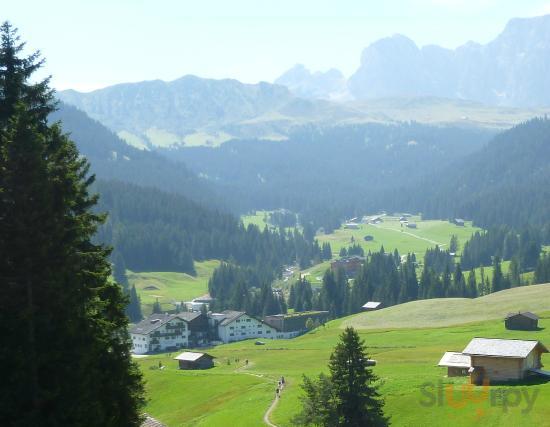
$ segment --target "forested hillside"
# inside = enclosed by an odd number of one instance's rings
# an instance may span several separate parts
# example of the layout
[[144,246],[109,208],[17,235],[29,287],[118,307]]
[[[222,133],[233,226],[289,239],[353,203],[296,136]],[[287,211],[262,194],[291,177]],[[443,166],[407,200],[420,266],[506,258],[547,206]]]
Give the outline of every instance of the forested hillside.
[[253,208],[269,209],[283,207],[302,213],[309,219],[313,219],[316,224],[330,230],[338,220],[345,216],[384,208],[385,200],[374,199],[374,195],[381,194],[385,197],[393,197],[389,192],[416,180],[480,148],[494,134],[489,130],[431,126],[414,123],[392,125],[375,124],[338,126],[327,128],[305,127],[294,133],[288,141],[273,142],[252,140],[231,141],[218,148],[197,147],[163,152],[168,156],[182,160],[197,173],[224,189],[224,193],[231,195],[231,200],[243,211]]
[[477,225],[488,227],[498,224],[507,224],[512,226],[541,225],[549,222],[550,214],[550,140],[550,119],[540,118],[526,122],[498,135],[485,147],[422,181],[417,190],[411,189],[402,195],[403,200],[407,200],[406,206],[421,211],[426,218],[463,217],[474,220]]
[[198,201],[212,205],[221,205],[219,195],[214,198],[214,192],[209,183],[199,178],[181,162],[175,163],[155,153],[135,148],[127,144],[111,131],[76,108],[61,102],[58,110],[53,112],[49,117],[50,122],[61,121],[63,130],[70,133],[70,138],[74,140],[81,154],[87,157],[91,164],[91,170],[101,179],[114,179],[144,186],[155,187],[165,191],[177,193]]
[[321,251],[312,239],[307,240],[301,233],[263,230],[251,225],[245,228],[239,220],[230,214],[204,207],[180,195],[162,192],[152,188],[144,188],[131,184],[114,181],[99,181],[95,187],[101,196],[97,208],[98,212],[108,212],[107,222],[100,228],[97,239],[112,245],[123,257],[127,268],[138,271],[178,271],[194,274],[193,260],[217,259],[226,260],[238,265],[256,268],[262,280],[270,283],[280,272],[283,265],[299,262],[307,266]]

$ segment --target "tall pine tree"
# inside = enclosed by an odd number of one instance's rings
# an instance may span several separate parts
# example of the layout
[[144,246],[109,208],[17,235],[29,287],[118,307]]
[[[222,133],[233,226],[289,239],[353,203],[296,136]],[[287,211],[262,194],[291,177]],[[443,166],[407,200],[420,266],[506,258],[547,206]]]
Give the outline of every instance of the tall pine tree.
[[22,57],[24,44],[20,42],[16,31],[8,22],[0,26],[0,269],[3,278],[0,284],[0,324],[2,328],[3,345],[0,351],[0,364],[6,367],[0,387],[0,415],[2,425],[19,426],[40,425],[135,426],[140,424],[140,414],[143,401],[143,387],[139,370],[131,360],[126,318],[124,311],[126,301],[119,286],[110,281],[111,267],[108,260],[109,250],[92,243],[91,239],[103,217],[90,211],[98,199],[87,192],[93,180],[88,173],[89,166],[57,124],[49,125],[46,118],[55,108],[48,80],[32,83],[32,77],[42,64],[39,53]]

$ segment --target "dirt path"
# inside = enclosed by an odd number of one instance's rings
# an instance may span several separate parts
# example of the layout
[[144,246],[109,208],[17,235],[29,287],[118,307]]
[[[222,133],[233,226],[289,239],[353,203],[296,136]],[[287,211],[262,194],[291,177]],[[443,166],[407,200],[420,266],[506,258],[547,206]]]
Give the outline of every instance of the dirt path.
[[[279,427],[270,421],[271,412],[272,413],[276,407],[280,398],[280,397],[275,396],[271,404],[267,410],[264,415],[263,420],[265,424],[271,427]],[[253,363],[249,363],[249,364],[241,366],[234,370],[235,373],[249,375],[265,379],[269,382],[273,382],[276,383],[276,381],[262,374],[257,374],[250,372],[245,371],[253,365]],[[284,388],[283,384],[280,389],[279,395],[281,395]]]
[[284,388],[284,386],[281,386],[279,394],[279,398],[277,395],[264,415],[263,420],[265,424],[271,427],[278,427],[278,426],[270,421],[270,416],[273,411],[276,407],[280,399],[280,395],[281,395]]

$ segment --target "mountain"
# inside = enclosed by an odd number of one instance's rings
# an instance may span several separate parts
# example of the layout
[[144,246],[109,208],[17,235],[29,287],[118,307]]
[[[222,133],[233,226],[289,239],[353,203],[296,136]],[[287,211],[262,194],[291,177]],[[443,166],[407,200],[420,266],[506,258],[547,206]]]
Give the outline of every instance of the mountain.
[[[403,193],[400,202],[408,201],[404,208],[422,212],[426,218],[448,218],[459,217],[471,219],[480,226],[487,227],[497,224],[507,224],[513,226],[540,225],[549,223],[550,213],[550,189],[548,185],[550,181],[550,120],[545,117],[528,121],[496,136],[483,148],[432,174]],[[426,194],[426,187],[431,190]]]
[[156,153],[138,149],[127,144],[111,131],[98,122],[90,118],[83,112],[72,106],[61,103],[58,110],[50,115],[50,121],[61,121],[63,130],[69,133],[71,138],[76,144],[79,152],[90,161],[92,172],[96,174],[99,179],[122,181],[144,186],[153,187],[163,190],[184,195],[195,201],[211,205],[220,200],[220,196],[216,197],[210,183],[198,177],[181,162],[175,163]]
[[344,100],[349,97],[346,86],[346,80],[342,73],[336,69],[331,69],[325,72],[311,72],[301,64],[298,64],[293,67],[284,73],[273,82],[276,84],[286,86],[292,93],[299,97],[317,99],[325,99],[339,101]]
[[472,100],[491,105],[523,107],[533,107],[550,106],[550,82],[547,77],[550,73],[550,15],[531,18],[518,18],[510,20],[503,31],[497,38],[485,45],[470,42],[453,50],[431,45],[420,48],[410,39],[401,35],[396,35],[376,41],[364,50],[361,56],[361,65],[348,81],[349,92],[357,99],[410,96],[431,96]]
[[292,95],[286,87],[263,82],[256,84],[246,84],[230,79],[219,80],[205,79],[189,75],[170,82],[160,80],[121,84],[86,93],[70,90],[58,92],[58,97],[64,102],[75,106],[114,131],[128,142],[141,148],[170,147],[185,145],[217,145],[235,137],[254,137],[272,139],[284,138],[290,127],[297,124],[342,116],[349,117],[355,114],[351,111],[347,111],[344,107],[320,101],[303,100]]

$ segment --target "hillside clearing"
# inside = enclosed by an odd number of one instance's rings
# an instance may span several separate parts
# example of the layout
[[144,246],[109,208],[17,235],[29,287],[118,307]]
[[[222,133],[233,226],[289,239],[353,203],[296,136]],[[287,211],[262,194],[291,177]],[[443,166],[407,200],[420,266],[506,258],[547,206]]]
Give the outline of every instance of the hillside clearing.
[[196,276],[191,276],[185,273],[169,272],[136,272],[128,271],[127,274],[130,285],[135,285],[142,302],[142,309],[146,315],[151,313],[153,304],[157,298],[163,307],[170,310],[174,309],[173,301],[188,301],[194,298],[202,295],[208,292],[208,281],[214,270],[220,263],[216,260],[208,260],[210,261],[195,262]]

